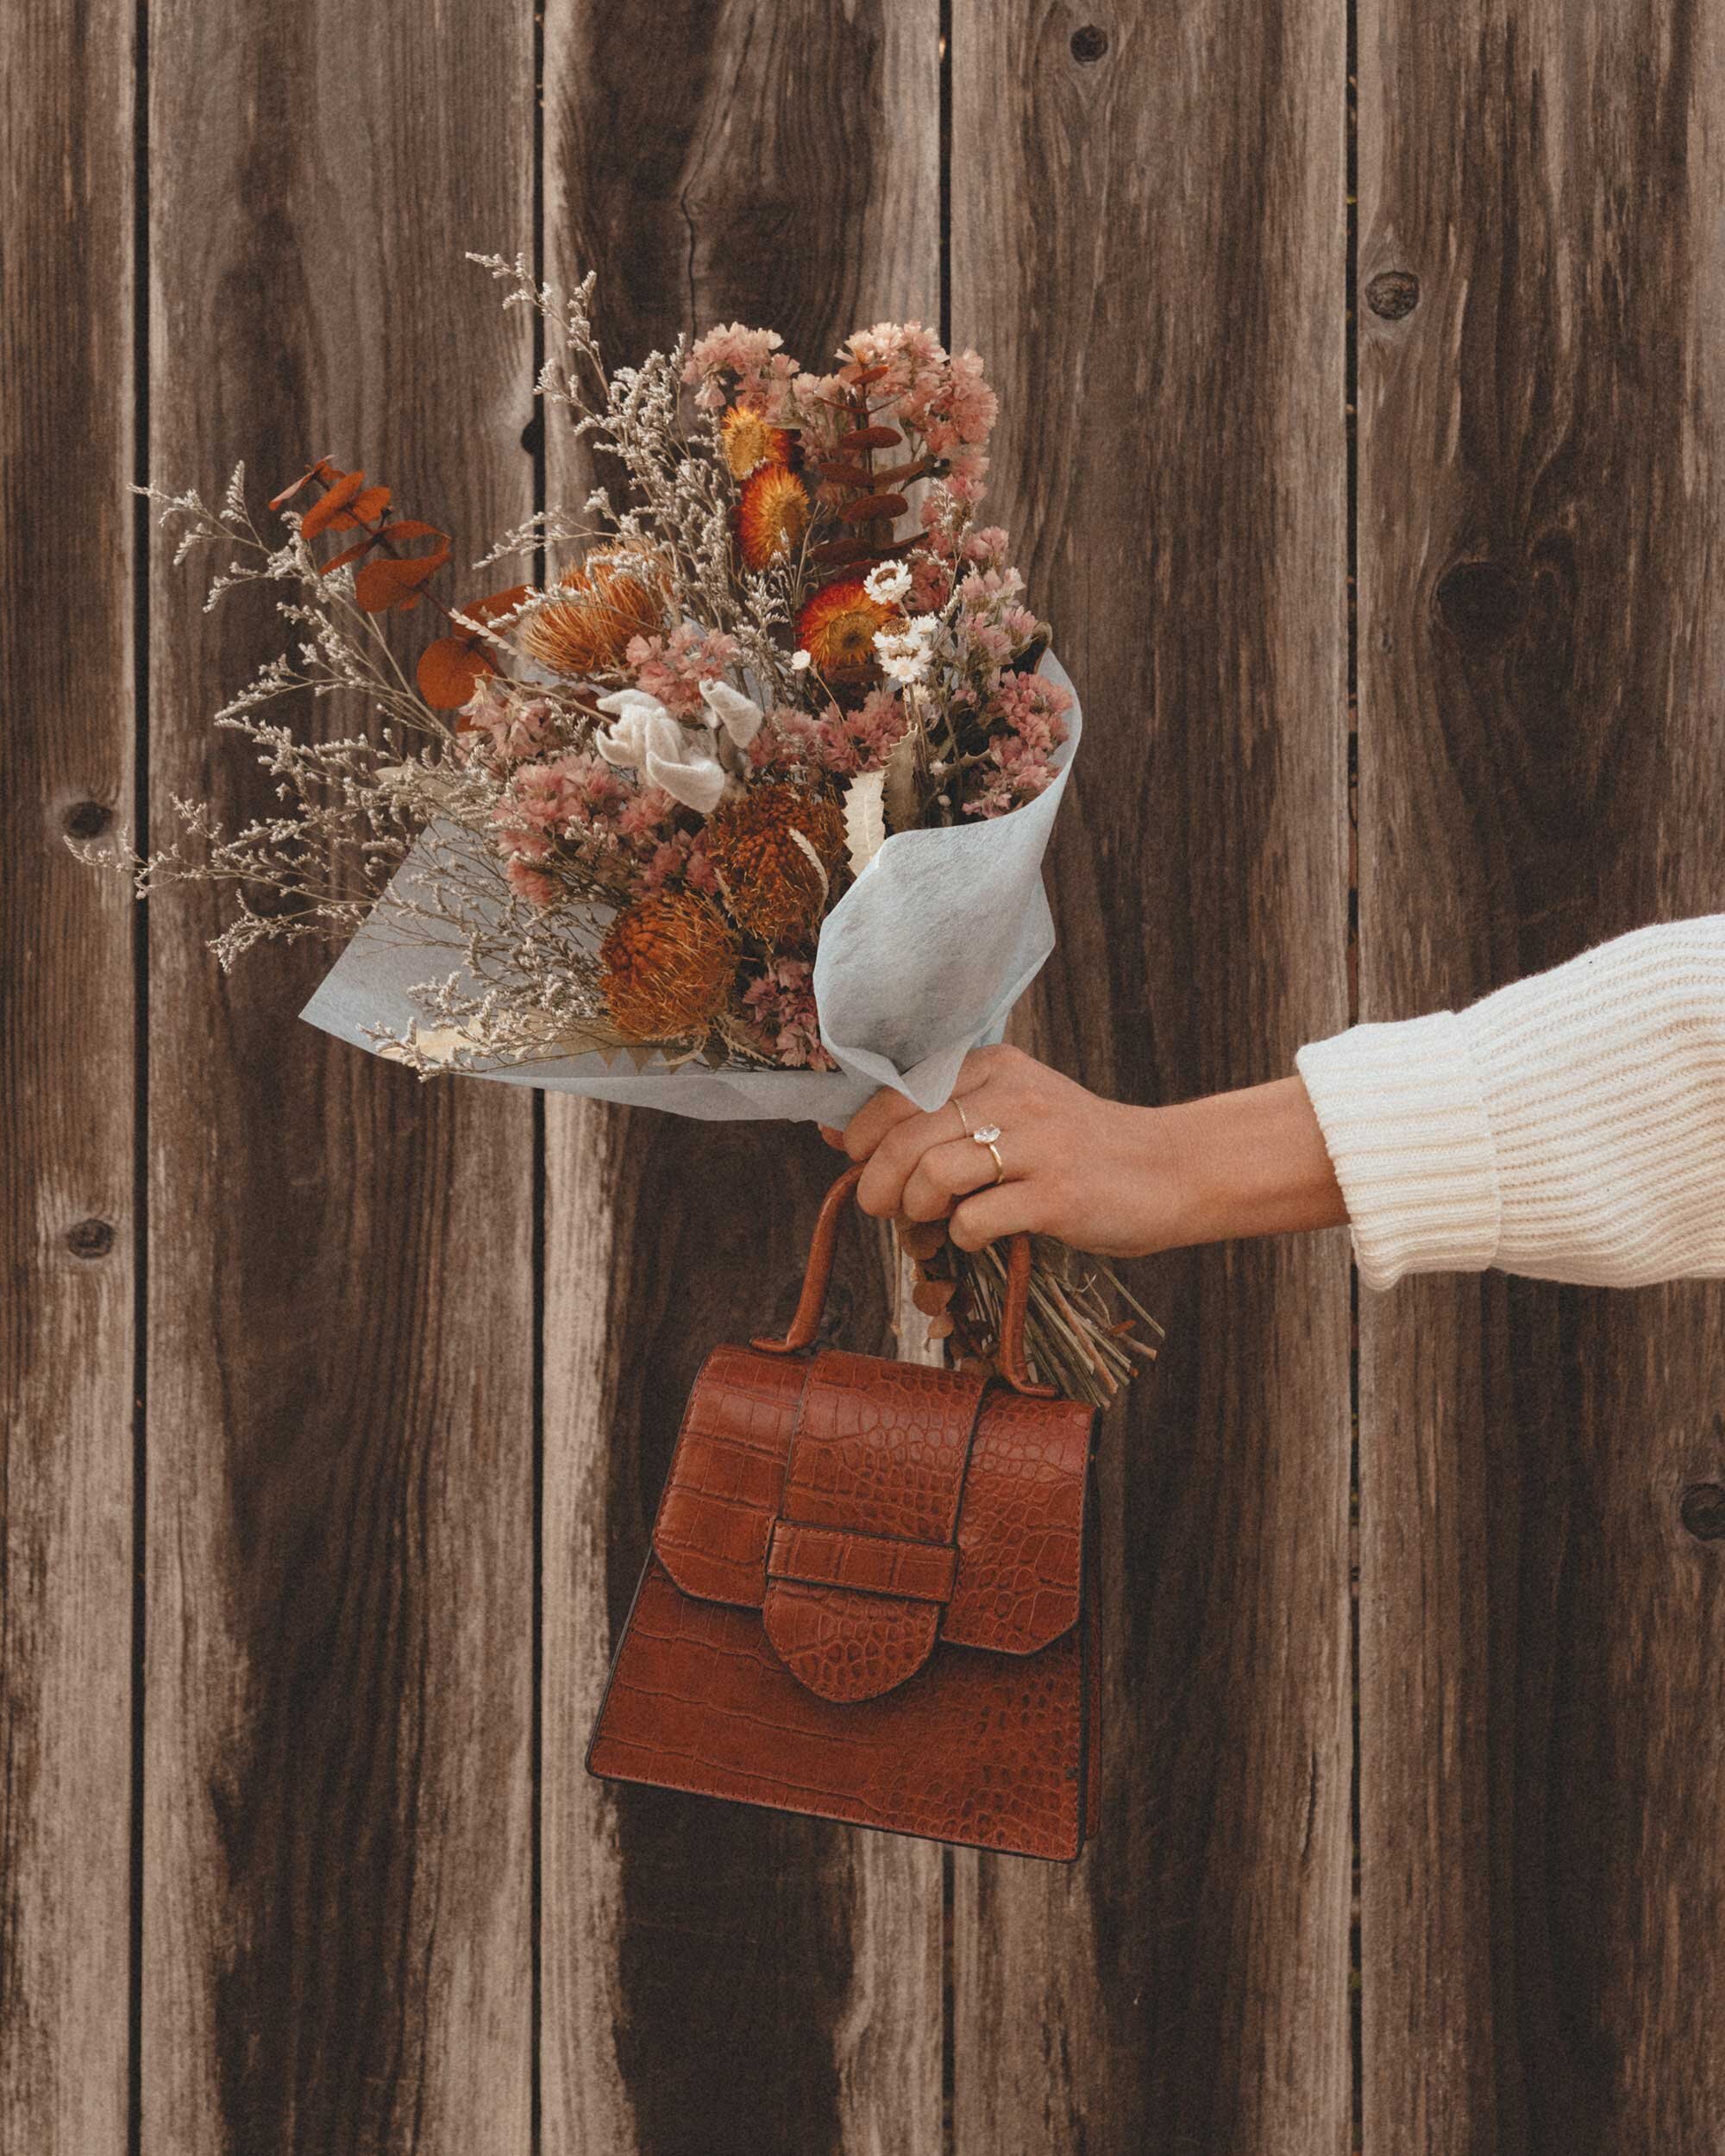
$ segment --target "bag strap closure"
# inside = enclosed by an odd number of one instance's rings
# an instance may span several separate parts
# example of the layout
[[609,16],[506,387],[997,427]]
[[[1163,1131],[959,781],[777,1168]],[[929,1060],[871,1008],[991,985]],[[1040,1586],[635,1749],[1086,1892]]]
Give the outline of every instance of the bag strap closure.
[[[848,1168],[829,1189],[817,1219],[800,1296],[788,1330],[784,1338],[756,1338],[751,1344],[766,1352],[788,1354],[807,1347],[815,1339],[824,1312],[833,1268],[839,1219],[863,1174],[863,1163]],[[1054,1398],[1057,1388],[1032,1381],[1025,1361],[1024,1334],[1028,1307],[1032,1254],[1029,1236],[1021,1232],[1010,1238],[1006,1294],[998,1358],[1002,1376],[1013,1390],[1029,1397]]]
[[892,1689],[923,1665],[932,1651],[957,1577],[958,1522],[969,1460],[986,1382],[922,1366],[835,1351],[816,1357],[806,1382],[768,1553],[762,1614],[767,1637],[788,1668],[810,1689],[835,1701],[864,1700]]

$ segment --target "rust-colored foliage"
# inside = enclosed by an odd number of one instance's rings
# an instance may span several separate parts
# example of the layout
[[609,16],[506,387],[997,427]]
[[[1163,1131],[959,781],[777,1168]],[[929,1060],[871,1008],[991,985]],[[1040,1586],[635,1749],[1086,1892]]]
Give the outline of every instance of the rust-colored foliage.
[[435,527],[415,519],[395,520],[380,529],[376,539],[386,545],[405,539],[432,541],[429,551],[417,555],[385,555],[365,562],[354,576],[355,601],[363,611],[410,611],[417,605],[423,586],[450,558],[449,536]]
[[907,499],[896,492],[869,493],[845,505],[839,512],[844,521],[853,523],[894,519],[905,513],[908,506]]
[[[497,670],[495,661],[477,630],[457,622],[450,633],[434,641],[420,656],[415,677],[421,693],[434,710],[459,710],[470,698],[479,679]],[[462,606],[457,611],[472,620],[488,623],[511,611],[524,598],[530,587],[524,583]]]
[[[367,486],[363,470],[344,471],[327,457],[319,459],[287,487],[271,498],[270,508],[279,511],[309,485],[320,484],[324,491],[300,517],[301,536],[309,540],[328,531],[362,530],[366,536],[320,566],[323,576],[376,553],[357,571],[354,582],[356,601],[364,611],[407,611],[417,605],[423,586],[450,556],[449,536],[427,523],[412,519],[386,519],[392,490],[379,483]],[[432,544],[423,553],[402,556],[395,549],[405,540],[431,541]]]

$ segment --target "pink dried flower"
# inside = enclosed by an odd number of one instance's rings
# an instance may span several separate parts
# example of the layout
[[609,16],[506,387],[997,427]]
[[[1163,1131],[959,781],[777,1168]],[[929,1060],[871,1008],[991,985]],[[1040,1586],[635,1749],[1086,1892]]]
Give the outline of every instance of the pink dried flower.
[[720,680],[740,655],[737,640],[728,634],[686,621],[666,636],[637,636],[630,641],[625,655],[641,690],[658,699],[674,715],[686,718],[706,717],[706,709],[699,693],[702,681]]
[[838,1068],[819,1038],[818,1014],[812,986],[812,967],[807,961],[779,957],[770,962],[763,974],[744,992],[742,1000],[761,1030],[773,1037],[775,1053],[788,1068],[827,1071]]
[[500,772],[519,761],[541,753],[549,744],[550,729],[559,712],[555,703],[541,695],[524,699],[500,687],[495,675],[483,675],[459,717],[469,755],[478,755],[492,768]]
[[557,903],[561,895],[561,887],[555,877],[519,858],[511,858],[506,863],[505,872],[506,881],[515,895],[526,900],[543,911],[549,909]]

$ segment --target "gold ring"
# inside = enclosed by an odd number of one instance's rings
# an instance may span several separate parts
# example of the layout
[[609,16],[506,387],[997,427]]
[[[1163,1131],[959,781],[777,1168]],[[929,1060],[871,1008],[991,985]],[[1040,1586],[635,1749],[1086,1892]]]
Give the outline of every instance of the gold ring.
[[961,1102],[957,1096],[950,1096],[948,1104],[953,1107],[957,1113],[966,1135],[971,1136],[971,1128]]
[[996,1169],[996,1183],[1004,1178],[1004,1163],[996,1142],[1003,1135],[999,1126],[991,1124],[981,1126],[969,1132],[973,1142],[986,1146],[993,1156]]

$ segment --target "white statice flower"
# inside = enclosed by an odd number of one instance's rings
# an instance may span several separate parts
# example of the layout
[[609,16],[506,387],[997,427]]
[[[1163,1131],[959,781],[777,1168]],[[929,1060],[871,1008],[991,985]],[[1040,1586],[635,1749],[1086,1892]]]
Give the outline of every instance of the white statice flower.
[[931,664],[933,641],[939,622],[933,613],[911,617],[901,630],[875,631],[873,640],[884,672],[892,679],[908,687],[925,680]]
[[911,570],[901,561],[879,562],[864,579],[864,587],[870,598],[882,605],[897,605],[909,591],[913,580]]
[[791,670],[794,673],[800,673],[808,668],[812,662],[812,655],[806,649],[799,649],[792,654],[789,663]]

